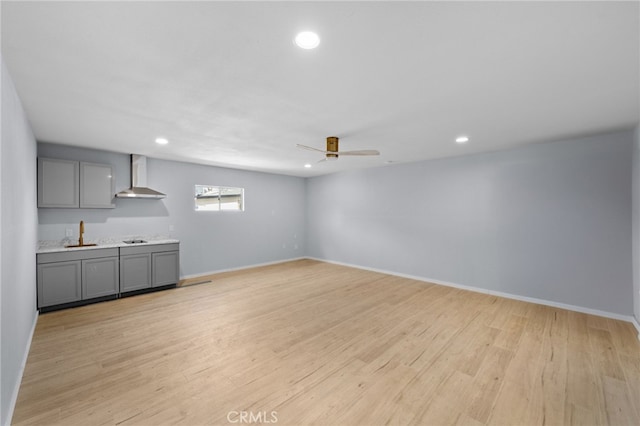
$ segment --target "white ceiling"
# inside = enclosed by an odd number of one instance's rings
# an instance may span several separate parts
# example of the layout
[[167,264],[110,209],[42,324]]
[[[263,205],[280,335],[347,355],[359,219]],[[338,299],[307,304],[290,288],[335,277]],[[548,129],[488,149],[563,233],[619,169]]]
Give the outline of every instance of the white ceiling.
[[[640,28],[639,2],[130,2],[2,2],[2,53],[38,140],[149,156],[153,157],[310,177],[340,170],[503,149],[519,145],[630,127],[639,122]],[[338,161],[316,164],[323,154],[296,148],[297,143],[324,148],[326,136],[339,135],[342,150],[378,149],[381,157],[341,157]],[[316,50],[304,51],[291,42],[297,32],[310,29],[319,33],[322,42]],[[465,145],[455,144],[454,137],[465,133],[472,139]],[[159,147],[153,140],[160,135],[168,138],[171,144]]]

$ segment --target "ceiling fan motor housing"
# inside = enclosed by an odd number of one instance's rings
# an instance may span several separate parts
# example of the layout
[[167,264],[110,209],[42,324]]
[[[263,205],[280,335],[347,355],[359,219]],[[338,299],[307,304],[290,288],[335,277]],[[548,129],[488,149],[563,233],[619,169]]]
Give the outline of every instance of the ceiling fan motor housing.
[[327,146],[326,151],[336,152],[336,154],[326,154],[327,159],[328,158],[338,158],[338,154],[337,153],[339,149],[338,145],[339,143],[339,138],[334,136],[329,136],[331,137],[327,137]]

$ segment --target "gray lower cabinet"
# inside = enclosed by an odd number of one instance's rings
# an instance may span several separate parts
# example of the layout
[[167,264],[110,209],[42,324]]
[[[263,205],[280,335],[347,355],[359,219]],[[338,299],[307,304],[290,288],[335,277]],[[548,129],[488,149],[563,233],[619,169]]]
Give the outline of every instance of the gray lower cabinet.
[[38,308],[78,301],[82,299],[81,266],[81,260],[74,261],[58,262],[46,264],[39,264],[37,268]]
[[[149,288],[151,287],[151,253],[138,253],[136,254],[120,255],[120,291],[121,293]],[[121,248],[121,252],[124,250],[126,253],[126,250]]]
[[120,291],[121,293],[155,287],[178,284],[179,278],[179,243],[147,245],[120,247]]
[[179,251],[168,251],[166,252],[160,252],[152,253],[152,286],[156,287],[174,284],[178,283],[179,275]]
[[119,271],[118,248],[108,248],[106,249],[78,250],[37,254],[37,274],[38,308],[46,307],[118,294],[119,286]]
[[118,297],[119,294],[177,284],[179,280],[179,243],[153,244],[115,248],[77,249],[61,252],[41,253],[37,254],[37,281],[38,309],[58,306],[87,300],[107,298],[111,296]]
[[106,258],[92,259],[82,261],[82,291],[83,299],[88,299],[118,294],[119,290],[119,263],[117,257],[110,257]]

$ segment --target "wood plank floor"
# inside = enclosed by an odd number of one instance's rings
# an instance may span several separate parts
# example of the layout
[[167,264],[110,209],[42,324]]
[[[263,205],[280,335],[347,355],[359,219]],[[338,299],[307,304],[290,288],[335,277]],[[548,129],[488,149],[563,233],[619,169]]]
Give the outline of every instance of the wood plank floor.
[[40,315],[13,418],[13,424],[110,425],[195,425],[259,423],[285,425],[562,425],[640,425],[640,345],[634,328],[629,323],[309,260],[303,260],[208,277],[213,282]]

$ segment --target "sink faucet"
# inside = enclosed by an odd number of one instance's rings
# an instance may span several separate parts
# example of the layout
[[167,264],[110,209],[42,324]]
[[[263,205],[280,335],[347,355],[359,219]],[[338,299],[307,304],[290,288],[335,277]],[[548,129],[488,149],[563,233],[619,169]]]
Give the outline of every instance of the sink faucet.
[[79,227],[79,246],[83,246],[84,244],[83,238],[84,228],[84,223],[81,219]]

